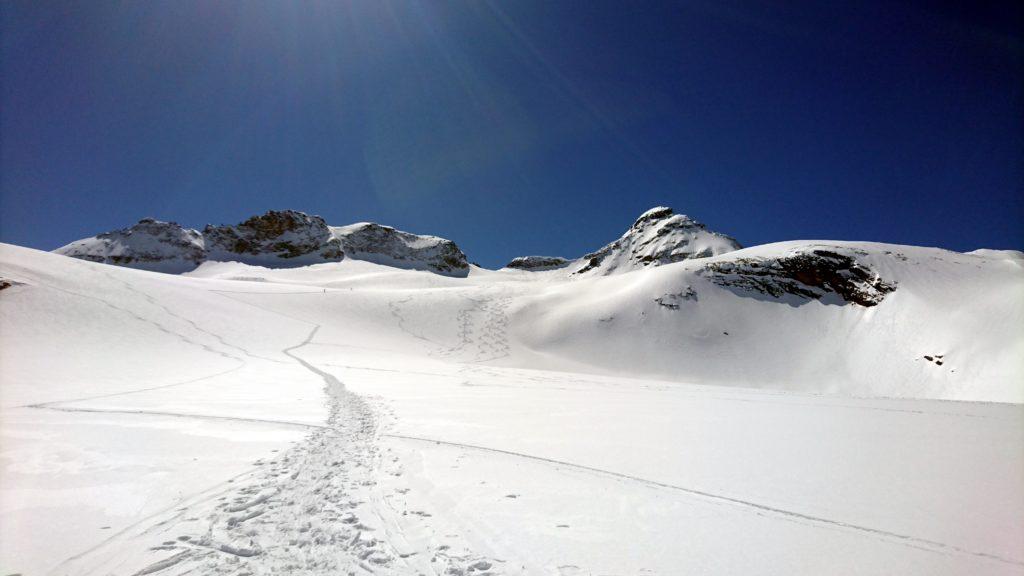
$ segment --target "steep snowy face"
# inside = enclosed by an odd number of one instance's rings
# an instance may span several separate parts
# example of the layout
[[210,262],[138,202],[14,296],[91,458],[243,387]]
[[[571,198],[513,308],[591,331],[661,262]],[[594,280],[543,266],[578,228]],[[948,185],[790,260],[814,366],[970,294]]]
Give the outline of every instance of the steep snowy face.
[[470,268],[465,255],[453,241],[434,236],[413,234],[378,224],[364,222],[341,227],[332,227],[332,232],[347,256],[356,259],[407,269],[427,270],[451,276],[466,276]]
[[672,208],[658,207],[643,213],[623,236],[595,252],[586,255],[580,260],[585,264],[573,274],[605,275],[691,259],[714,256],[740,249],[740,244],[730,237],[708,230],[705,225],[685,215],[674,214]]
[[504,266],[506,268],[533,271],[544,271],[567,267],[571,262],[565,258],[554,256],[521,256],[514,259]]
[[345,256],[339,243],[321,216],[312,216],[297,211],[288,210],[284,211],[269,211],[262,215],[253,217],[235,226],[224,225],[216,226],[208,225],[203,231],[208,252],[208,258],[212,260],[232,260],[264,264],[277,261],[289,261],[294,265],[303,265],[340,260]]
[[207,258],[203,236],[196,230],[184,228],[177,223],[160,221],[150,218],[146,218],[129,227],[73,242],[55,250],[55,253],[94,262],[112,264],[146,270],[176,273],[192,270]]
[[699,273],[717,285],[731,290],[739,295],[765,295],[779,300],[790,294],[798,299],[827,301],[828,297],[838,298],[837,303],[851,303],[866,307],[876,306],[890,293],[896,290],[896,282],[885,280],[869,266],[857,261],[857,255],[866,256],[868,252],[841,247],[831,247],[824,249],[803,246],[780,256],[764,258],[742,258],[708,263]]

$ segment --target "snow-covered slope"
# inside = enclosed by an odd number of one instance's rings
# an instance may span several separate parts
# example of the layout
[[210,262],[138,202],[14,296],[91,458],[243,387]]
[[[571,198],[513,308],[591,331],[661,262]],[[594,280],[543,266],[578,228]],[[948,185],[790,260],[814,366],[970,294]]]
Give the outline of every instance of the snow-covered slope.
[[237,262],[272,267],[296,267],[341,260],[346,257],[377,262],[402,268],[426,270],[453,276],[463,276],[470,270],[465,256],[454,242],[439,237],[411,234],[373,223],[361,223],[340,227],[329,227],[322,217],[287,209],[254,216],[236,225],[207,225],[201,233],[176,224],[146,219],[128,228],[73,242],[53,252],[90,261],[148,270],[177,273],[193,270],[204,261]]
[[[568,360],[607,371],[714,384],[873,396],[1024,402],[1024,270],[1020,261],[961,254],[938,249],[852,242],[786,242],[750,248],[707,259],[693,260],[609,278],[553,283],[516,301],[511,326],[519,341],[545,365],[560,368]],[[816,260],[802,257],[822,253],[830,255]]]
[[[0,244],[0,570],[6,574],[473,574],[1021,574],[1024,570],[1024,412],[1024,334],[1024,260],[1003,252],[960,254],[937,249],[854,242],[800,241],[765,245],[613,274],[468,267],[461,277],[374,255],[375,239],[364,257],[294,267],[208,260],[184,275],[158,274]],[[440,244],[358,226],[327,229],[346,253],[381,235],[391,253],[420,261],[447,254]],[[631,266],[622,251],[618,272]]]
[[704,258],[729,252],[742,248],[735,240],[727,236],[707,230],[705,225],[685,215],[674,214],[672,209],[667,207],[656,207],[642,214],[629,229],[617,240],[592,253],[583,256],[573,272],[577,274],[611,274],[690,259]]

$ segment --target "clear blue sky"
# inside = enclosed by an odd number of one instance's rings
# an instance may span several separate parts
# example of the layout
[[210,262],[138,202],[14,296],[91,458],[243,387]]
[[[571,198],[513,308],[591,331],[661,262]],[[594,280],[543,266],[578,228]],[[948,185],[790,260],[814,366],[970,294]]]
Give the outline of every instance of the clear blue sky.
[[365,0],[322,2],[174,0],[137,2],[10,0],[2,2],[0,239],[45,250],[150,216],[193,226],[234,222],[267,209],[292,208],[322,215],[333,225],[368,220],[455,239],[473,260],[492,267],[527,252],[577,256],[617,237],[639,213],[656,204],[670,205],[749,245],[792,239],[870,240],[967,250],[981,247],[1024,249],[1024,51],[1020,3],[858,1],[836,2],[705,0],[670,2],[516,0],[433,1]]

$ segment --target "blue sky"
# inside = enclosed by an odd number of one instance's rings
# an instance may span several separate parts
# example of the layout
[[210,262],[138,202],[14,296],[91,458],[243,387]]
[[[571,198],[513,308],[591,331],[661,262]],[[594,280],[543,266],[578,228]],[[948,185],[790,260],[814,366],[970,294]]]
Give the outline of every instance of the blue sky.
[[151,216],[198,228],[208,223],[233,223],[268,209],[291,208],[322,215],[333,225],[368,220],[455,239],[473,260],[490,267],[527,253],[577,256],[617,237],[641,211],[667,204],[748,245],[791,239],[873,240],[970,250],[979,247],[1024,249],[1024,50],[1019,3],[849,2],[697,0],[684,2],[355,0],[350,2],[213,1],[70,2],[14,0],[0,3],[3,22],[0,100],[0,240],[45,249]]

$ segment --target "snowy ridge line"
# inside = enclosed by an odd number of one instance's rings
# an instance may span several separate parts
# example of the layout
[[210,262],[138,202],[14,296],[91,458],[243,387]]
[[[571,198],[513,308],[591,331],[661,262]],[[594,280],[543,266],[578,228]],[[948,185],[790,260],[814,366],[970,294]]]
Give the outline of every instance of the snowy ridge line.
[[168,412],[144,410],[110,409],[77,408],[40,405],[26,406],[30,408],[66,412],[78,412],[108,414],[121,414],[144,415],[199,419],[238,422],[268,424],[317,429],[326,427],[321,425],[297,422],[252,418],[210,415],[204,415]]
[[[732,497],[666,483],[579,464],[506,450],[488,447],[406,435],[383,433],[382,437],[436,444],[503,454],[563,466],[641,483],[656,487],[679,491],[706,498],[730,503],[787,517],[866,533],[893,539],[896,543],[941,554],[945,550],[985,558],[1012,565],[1024,566],[1024,561],[1003,557],[995,554],[970,550],[954,545],[874,528],[849,523],[787,510]],[[922,548],[913,544],[925,545],[929,548]]]
[[13,408],[46,408],[54,405],[75,403],[138,393],[180,386],[215,378],[241,369],[247,365],[243,361],[243,364],[227,370],[213,374],[185,381],[132,390],[66,400],[61,400],[18,406]]

